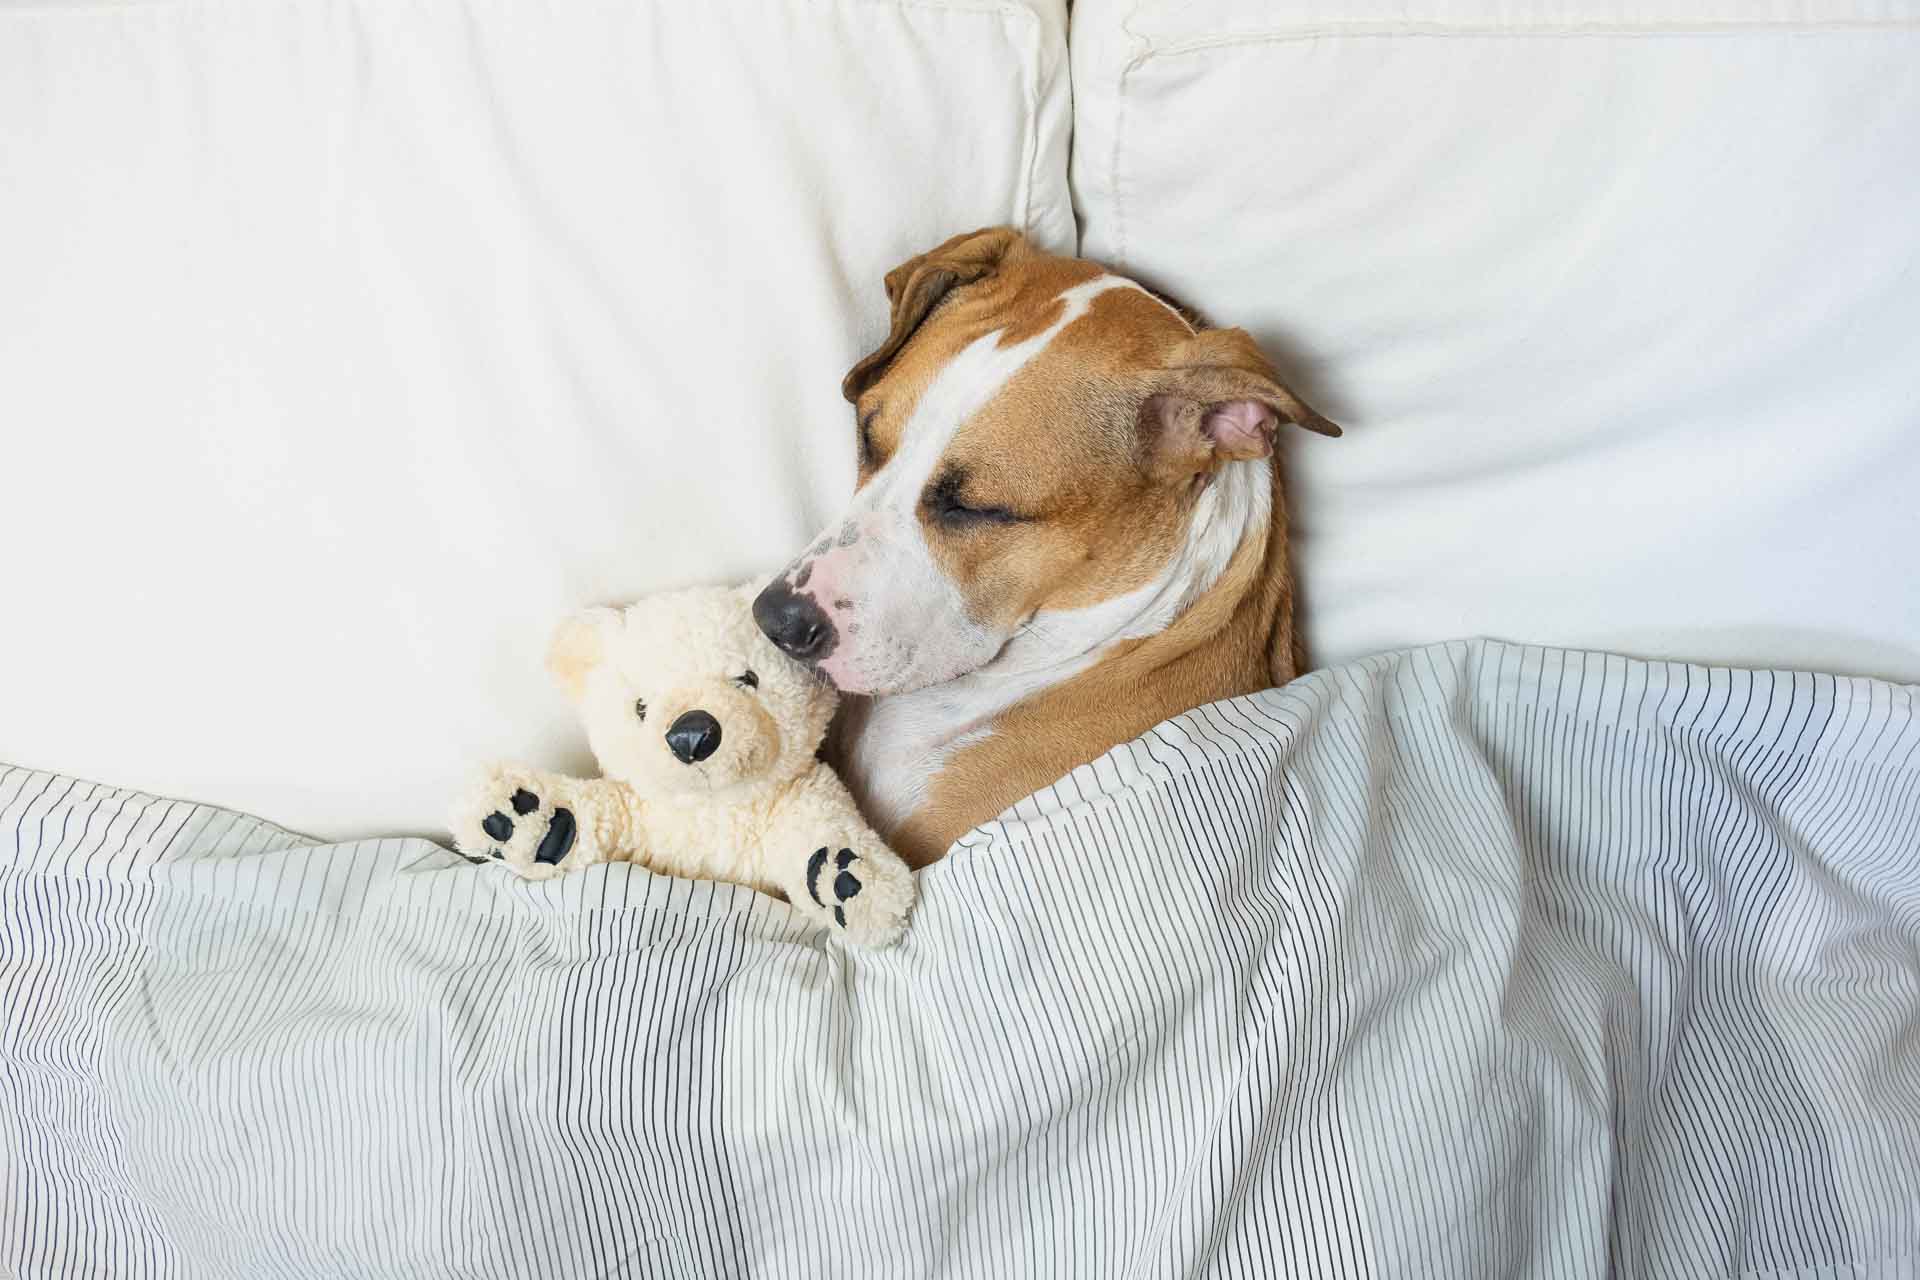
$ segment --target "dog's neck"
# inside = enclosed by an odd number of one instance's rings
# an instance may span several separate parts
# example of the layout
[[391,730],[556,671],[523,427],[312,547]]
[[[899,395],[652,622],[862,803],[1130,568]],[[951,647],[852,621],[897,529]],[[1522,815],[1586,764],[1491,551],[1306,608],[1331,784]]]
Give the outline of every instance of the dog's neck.
[[[842,771],[871,822],[917,866],[936,859],[959,834],[1079,763],[1093,742],[1112,746],[1191,706],[1236,694],[1267,683],[1268,647],[1276,636],[1272,610],[1290,608],[1285,564],[1270,565],[1269,547],[1285,548],[1285,518],[1274,464],[1265,458],[1224,465],[1194,503],[1185,543],[1161,574],[1140,589],[1086,608],[1036,614],[988,664],[960,678],[908,694],[848,702],[842,716]],[[1256,648],[1251,667],[1246,654],[1195,664],[1189,656],[1222,643],[1222,633],[1251,616],[1246,638],[1227,648]],[[954,786],[956,770],[975,775],[983,763],[997,772],[991,785],[976,777]],[[1044,726],[1044,732],[1024,736],[1013,727],[1016,720]],[[1107,689],[1122,667],[1131,682]],[[966,795],[972,808],[959,809],[953,796]],[[1278,590],[1262,590],[1278,569]],[[1290,671],[1290,612],[1285,620]]]

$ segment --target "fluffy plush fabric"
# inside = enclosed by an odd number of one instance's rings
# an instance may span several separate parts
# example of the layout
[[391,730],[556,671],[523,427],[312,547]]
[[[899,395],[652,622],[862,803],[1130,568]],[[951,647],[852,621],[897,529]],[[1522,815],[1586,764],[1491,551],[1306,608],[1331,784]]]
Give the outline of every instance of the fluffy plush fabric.
[[835,692],[774,648],[750,616],[755,585],[665,592],[625,609],[591,609],[565,622],[553,641],[548,668],[579,707],[604,778],[583,780],[507,763],[488,767],[454,808],[449,824],[458,848],[469,856],[501,859],[527,878],[548,879],[600,861],[629,860],[665,874],[731,881],[780,896],[858,945],[884,946],[898,939],[914,900],[912,873],[861,818],[847,790],[816,754],[836,706]]

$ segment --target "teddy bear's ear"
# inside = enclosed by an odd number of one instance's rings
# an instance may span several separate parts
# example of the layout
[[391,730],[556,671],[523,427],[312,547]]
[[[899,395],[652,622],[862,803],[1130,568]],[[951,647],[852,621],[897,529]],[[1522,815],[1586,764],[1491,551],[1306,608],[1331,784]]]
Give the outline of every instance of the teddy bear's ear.
[[577,613],[562,623],[552,639],[547,658],[548,670],[570,698],[577,700],[582,697],[588,675],[604,658],[608,638],[621,621],[620,611],[609,608],[590,608]]

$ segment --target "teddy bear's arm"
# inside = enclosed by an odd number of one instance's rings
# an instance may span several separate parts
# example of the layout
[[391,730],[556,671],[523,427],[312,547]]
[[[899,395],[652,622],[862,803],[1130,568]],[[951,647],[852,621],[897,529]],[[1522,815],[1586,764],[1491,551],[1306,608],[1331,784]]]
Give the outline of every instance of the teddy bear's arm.
[[830,768],[819,763],[783,796],[770,816],[764,840],[765,866],[796,908],[845,935],[854,944],[877,947],[890,945],[900,937],[915,900],[916,884],[912,872],[861,817],[851,795]]
[[458,849],[471,857],[501,859],[522,876],[546,879],[597,862],[635,859],[637,834],[641,829],[640,801],[626,785],[605,779],[582,779],[516,765],[498,764],[484,768],[455,806],[448,822]]

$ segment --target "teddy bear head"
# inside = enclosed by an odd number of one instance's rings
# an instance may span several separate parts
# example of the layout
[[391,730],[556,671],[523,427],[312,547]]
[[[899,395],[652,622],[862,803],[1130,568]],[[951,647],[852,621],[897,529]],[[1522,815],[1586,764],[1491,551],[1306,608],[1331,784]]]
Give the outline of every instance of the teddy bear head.
[[602,774],[649,794],[709,795],[741,791],[787,780],[811,768],[836,706],[835,691],[774,647],[755,624],[750,609],[760,583],[734,588],[708,587],[661,593],[621,609],[595,608],[578,613],[559,628],[549,652],[548,668],[579,709]]

